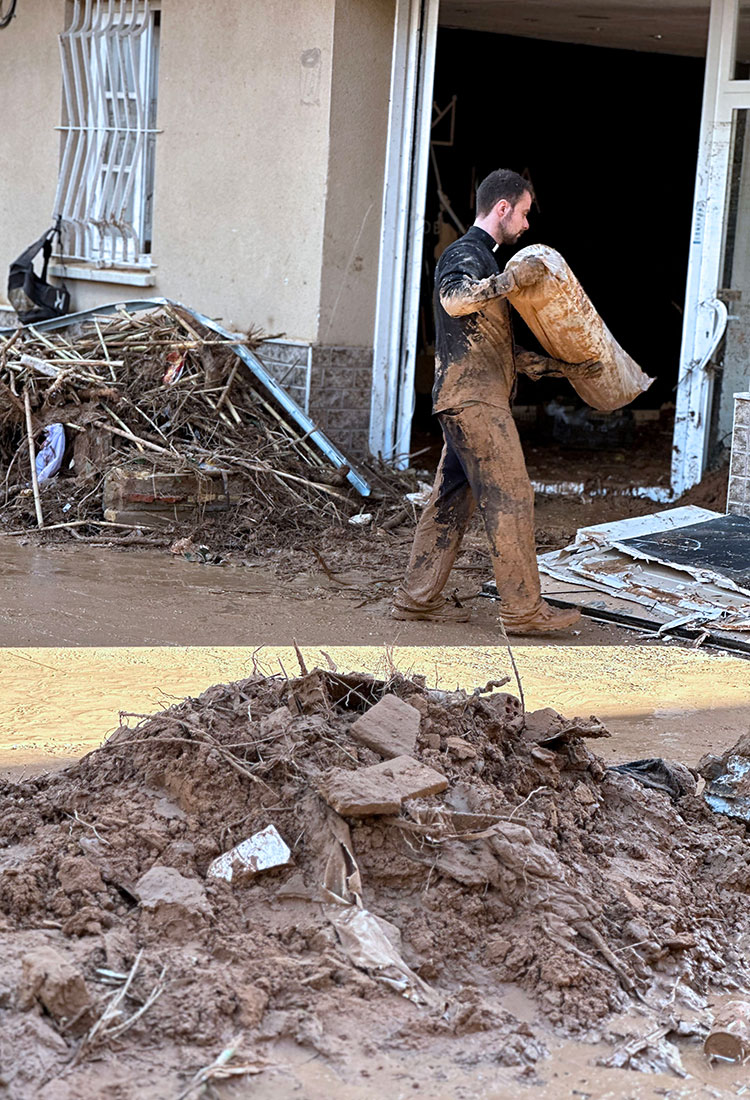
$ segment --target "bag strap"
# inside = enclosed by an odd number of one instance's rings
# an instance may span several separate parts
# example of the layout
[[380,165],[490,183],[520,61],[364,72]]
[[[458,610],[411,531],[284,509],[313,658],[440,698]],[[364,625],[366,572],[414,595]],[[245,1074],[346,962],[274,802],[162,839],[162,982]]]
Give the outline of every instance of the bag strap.
[[43,247],[43,264],[41,278],[43,282],[47,282],[47,272],[52,250],[52,238],[54,234],[54,230],[44,238]]
[[47,282],[47,273],[49,261],[51,256],[54,239],[57,235],[60,251],[62,254],[62,236],[61,231],[62,215],[58,215],[54,224],[51,228],[45,235],[42,246],[43,254],[43,265],[41,277],[43,282]]

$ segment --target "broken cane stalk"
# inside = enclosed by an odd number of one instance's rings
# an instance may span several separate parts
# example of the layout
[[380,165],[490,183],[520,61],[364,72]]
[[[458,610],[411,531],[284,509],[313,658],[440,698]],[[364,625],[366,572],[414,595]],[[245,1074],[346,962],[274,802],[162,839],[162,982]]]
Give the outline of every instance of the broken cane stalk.
[[27,387],[24,390],[24,400],[27,434],[27,440],[30,459],[31,475],[37,523],[39,528],[44,527],[44,521],[41,503],[37,473],[36,468],[36,455],[33,434],[30,400]]

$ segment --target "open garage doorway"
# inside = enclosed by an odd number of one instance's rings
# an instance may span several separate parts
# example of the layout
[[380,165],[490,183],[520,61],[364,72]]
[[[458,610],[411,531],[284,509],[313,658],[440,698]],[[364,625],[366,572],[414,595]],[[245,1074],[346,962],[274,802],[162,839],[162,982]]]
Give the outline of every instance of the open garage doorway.
[[[575,411],[582,404],[564,379],[535,383],[521,377],[515,407],[531,476],[538,486],[582,482],[589,487],[669,486],[673,428],[704,75],[704,59],[575,45],[475,31],[438,29],[433,99],[435,104],[426,201],[411,451],[428,448],[436,457],[440,442],[439,426],[431,414],[430,393],[434,366],[432,306],[433,269],[443,248],[473,222],[475,186],[496,167],[511,167],[530,178],[537,195],[530,228],[518,246],[540,241],[562,252],[616,338],[656,382],[630,409],[605,419],[595,415],[575,424]],[[522,347],[537,348],[533,338],[516,316],[516,340]],[[501,269],[511,251],[498,255]]]

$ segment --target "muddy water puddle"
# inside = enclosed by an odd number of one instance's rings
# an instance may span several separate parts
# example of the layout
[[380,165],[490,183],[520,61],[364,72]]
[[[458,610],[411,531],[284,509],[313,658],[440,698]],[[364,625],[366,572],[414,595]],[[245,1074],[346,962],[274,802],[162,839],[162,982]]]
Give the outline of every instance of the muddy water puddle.
[[405,1100],[414,1096],[424,1100],[570,1100],[712,1100],[750,1095],[747,1068],[735,1065],[710,1065],[697,1044],[681,1046],[680,1054],[688,1077],[682,1079],[667,1073],[648,1074],[598,1066],[597,1061],[612,1055],[611,1046],[547,1039],[549,1058],[539,1065],[533,1079],[519,1081],[518,1070],[493,1065],[486,1037],[477,1045],[466,1044],[463,1050],[453,1051],[453,1058],[437,1050],[425,1058],[424,1052],[383,1051],[376,1057],[366,1057],[357,1049],[356,1038],[352,1035],[351,1053],[344,1072],[302,1047],[283,1043],[268,1056],[275,1066],[253,1081],[252,1087],[236,1085],[225,1096],[238,1099],[252,1096],[254,1100],[290,1100],[299,1096],[309,1100]]

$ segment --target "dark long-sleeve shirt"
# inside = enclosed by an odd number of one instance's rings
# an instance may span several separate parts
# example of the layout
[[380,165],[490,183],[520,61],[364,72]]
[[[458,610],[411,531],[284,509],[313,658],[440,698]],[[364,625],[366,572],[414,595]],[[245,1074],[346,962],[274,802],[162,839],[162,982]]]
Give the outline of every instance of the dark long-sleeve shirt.
[[448,247],[440,257],[436,271],[434,302],[436,329],[436,356],[433,404],[435,413],[468,404],[481,403],[506,408],[511,401],[518,369],[535,375],[546,358],[514,346],[510,308],[505,296],[515,287],[512,275],[500,272],[494,251],[495,243],[492,237],[478,226],[472,226],[465,235]]

